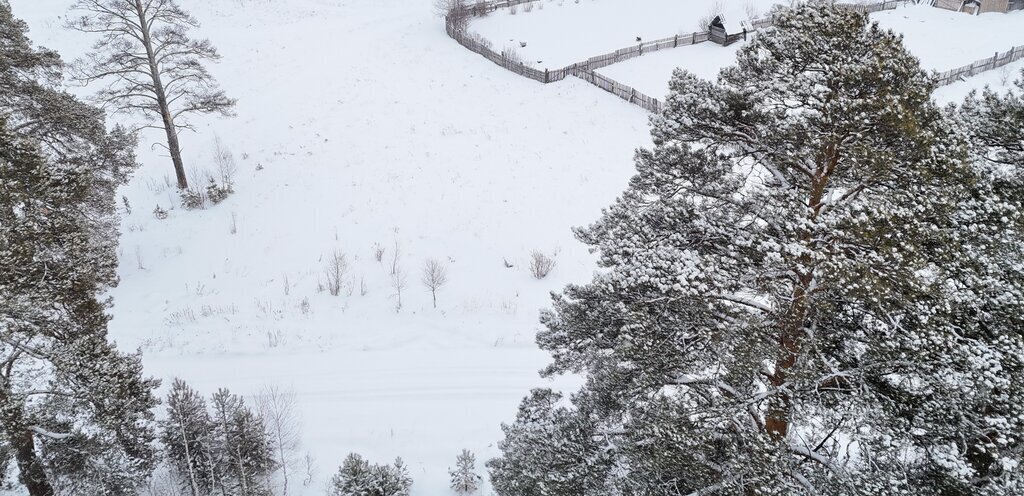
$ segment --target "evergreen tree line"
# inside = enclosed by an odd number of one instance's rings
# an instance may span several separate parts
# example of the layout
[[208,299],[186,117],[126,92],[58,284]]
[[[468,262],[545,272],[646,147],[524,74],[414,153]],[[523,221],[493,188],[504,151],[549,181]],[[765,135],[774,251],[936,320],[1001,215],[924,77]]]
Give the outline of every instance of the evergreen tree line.
[[[0,357],[0,491],[19,489],[31,496],[80,495],[136,495],[159,463],[158,433],[154,413],[158,401],[154,393],[160,382],[144,376],[139,355],[120,352],[107,336],[111,289],[117,285],[118,214],[115,194],[136,169],[136,133],[119,125],[108,127],[104,110],[81,101],[63,89],[69,69],[56,52],[31,44],[26,24],[15,17],[8,0],[0,0]],[[185,32],[197,23],[171,0],[152,2],[100,0],[77,2],[81,15],[73,27],[103,35],[92,52],[74,71],[80,81],[123,75],[97,98],[104,104],[121,104],[121,110],[163,116],[169,133],[188,124],[183,116],[200,112],[228,112],[233,102],[222,95],[200,62],[217,58],[208,42],[191,40]],[[216,397],[218,409],[231,415],[232,437],[245,432],[246,417],[238,412],[235,396]],[[145,60],[131,43],[148,38],[148,58],[161,57],[147,80],[133,80]],[[146,32],[134,32],[117,23],[133,11],[144,10],[144,24],[128,23]],[[155,68],[164,71],[171,84],[162,86]],[[164,101],[156,106],[139,103],[155,99]]]
[[[348,455],[336,474],[331,479],[328,492],[329,496],[409,496],[413,481],[408,470],[401,458],[397,458],[392,465],[379,465],[370,463],[357,454],[353,453]],[[457,457],[455,468],[449,469],[450,487],[455,494],[462,495],[477,494],[482,486],[482,477],[477,473],[475,455],[465,448]]]
[[217,390],[207,403],[203,397],[181,380],[175,380],[166,399],[166,418],[160,421],[160,439],[167,464],[173,469],[173,476],[186,494],[193,496],[271,496],[275,486],[274,473],[284,464],[275,457],[275,448],[272,436],[263,417],[245,404],[243,398],[224,389]]
[[488,462],[493,488],[500,496],[753,495],[1024,495],[1024,187],[1024,73],[1009,92],[984,91],[942,108],[931,99],[936,81],[903,46],[901,37],[870,22],[866,16],[825,1],[775,11],[775,28],[758,34],[713,83],[681,70],[674,74],[664,113],[651,118],[652,148],[636,152],[636,174],[623,194],[595,223],[576,232],[599,256],[600,271],[589,284],[568,286],[544,315],[537,343],[554,357],[543,375],[582,374],[587,383],[571,396],[538,389],[522,401],[515,423],[505,425],[500,457]]
[[107,338],[109,292],[116,284],[118,222],[114,192],[136,168],[134,134],[119,126],[108,129],[103,112],[62,91],[63,64],[55,52],[34,47],[26,37],[26,24],[14,18],[7,1],[0,1],[0,266],[0,489],[18,485],[31,496],[52,496],[57,494],[132,495],[152,470],[156,458],[153,422],[157,381],[143,376],[139,356],[120,352]]

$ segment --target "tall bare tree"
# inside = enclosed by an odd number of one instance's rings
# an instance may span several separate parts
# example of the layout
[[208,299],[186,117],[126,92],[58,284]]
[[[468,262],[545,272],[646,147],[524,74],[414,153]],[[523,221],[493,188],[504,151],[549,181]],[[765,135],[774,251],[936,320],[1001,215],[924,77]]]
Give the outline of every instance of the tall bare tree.
[[203,63],[219,61],[220,56],[209,40],[194,40],[187,35],[190,30],[199,26],[198,21],[173,0],[78,0],[73,7],[82,14],[69,19],[68,26],[75,30],[100,35],[92,50],[79,64],[77,79],[86,84],[99,81],[107,83],[96,97],[114,111],[141,114],[149,118],[159,119],[160,124],[145,127],[162,128],[166,133],[168,150],[174,165],[178,188],[189,188],[181,153],[178,130],[191,128],[186,115],[198,113],[214,113],[231,116],[236,100],[227,98]]

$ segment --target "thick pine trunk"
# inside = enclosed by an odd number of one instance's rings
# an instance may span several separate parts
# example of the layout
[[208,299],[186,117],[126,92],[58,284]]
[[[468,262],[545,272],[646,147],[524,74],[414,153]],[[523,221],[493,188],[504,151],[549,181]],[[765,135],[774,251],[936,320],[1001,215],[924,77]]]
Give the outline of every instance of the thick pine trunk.
[[[798,275],[792,294],[792,304],[788,313],[780,323],[779,346],[780,354],[770,381],[773,387],[780,388],[784,385],[803,350],[804,339],[807,335],[806,328],[811,311],[811,294],[815,276],[813,261],[809,255],[800,256],[799,265],[804,270],[794,270]],[[835,172],[840,156],[837,146],[829,144],[825,146],[811,181],[807,206],[810,210],[810,220],[815,222],[821,211],[831,176]],[[770,400],[764,426],[768,434],[777,441],[783,441],[789,432],[792,414],[792,398],[785,389],[780,389],[777,395]],[[813,250],[815,233],[803,232],[798,239],[804,247]]]
[[162,118],[167,137],[168,147],[175,171],[178,189],[188,189],[188,182],[182,158],[176,129],[162,89],[158,98],[158,102],[161,108]]
[[36,453],[33,433],[27,429],[8,437],[15,450],[15,455],[20,475],[19,479],[26,488],[30,496],[55,496],[55,492],[49,482],[43,466]]
[[172,112],[170,110],[151,36],[149,20],[145,17],[145,8],[141,0],[134,0],[133,4],[137,13],[141,30],[142,41],[147,54],[150,75],[153,82],[153,88],[159,109],[161,120],[167,136],[167,146],[174,166],[178,188],[183,190],[188,188],[188,183],[181,154],[179,142]]
[[32,431],[28,430],[23,419],[23,404],[12,404],[12,399],[5,385],[6,378],[0,377],[0,412],[5,413],[0,419],[3,435],[7,440],[14,453],[19,473],[19,480],[28,492],[29,496],[55,496],[55,492],[49,481],[42,462],[36,452],[34,435]]

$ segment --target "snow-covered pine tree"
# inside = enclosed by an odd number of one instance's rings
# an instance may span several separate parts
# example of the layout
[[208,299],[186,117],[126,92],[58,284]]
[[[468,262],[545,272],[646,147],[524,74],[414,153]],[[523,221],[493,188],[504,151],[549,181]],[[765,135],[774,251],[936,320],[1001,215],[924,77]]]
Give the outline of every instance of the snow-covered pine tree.
[[371,477],[372,473],[370,464],[358,454],[354,453],[350,453],[344,460],[337,473],[332,477],[329,490],[330,496],[369,496],[371,488]]
[[200,496],[215,493],[219,485],[212,451],[214,447],[213,426],[205,401],[201,395],[180,379],[176,378],[166,399],[167,416],[160,424],[160,436],[166,460],[174,467],[180,477],[183,488],[193,496]]
[[1024,70],[1022,70],[1011,88],[1006,92],[1002,93],[986,88],[980,95],[973,93],[969,95],[957,113],[951,117],[959,122],[967,135],[976,159],[985,162],[1000,164],[1014,168],[1020,168],[1024,162],[1024,130],[1021,126],[1024,121]]
[[153,391],[158,382],[143,378],[138,356],[120,354],[107,339],[109,299],[104,296],[116,283],[117,220],[114,191],[134,168],[134,136],[118,128],[108,133],[101,111],[82,103],[59,89],[61,61],[55,52],[34,48],[26,36],[25,24],[14,18],[8,2],[0,0],[0,184],[0,307],[0,429],[2,466],[14,461],[20,483],[31,496],[66,494],[130,494],[148,478],[153,466]]
[[600,438],[599,426],[594,422],[595,417],[588,414],[589,402],[582,397],[574,398],[577,409],[571,410],[564,405],[562,395],[547,389],[535,389],[521,402],[514,424],[502,426],[505,437],[499,444],[503,457],[488,461],[491,485],[498,494],[529,496],[601,496],[613,494],[607,483],[608,472],[613,461]]
[[412,479],[403,460],[400,457],[395,459],[393,465],[378,465],[373,467],[373,486],[369,496],[409,496],[412,484]]
[[242,398],[225,389],[220,389],[212,396],[215,447],[214,452],[214,464],[217,468],[221,484],[227,492],[241,496],[266,496],[271,494],[266,475],[276,469],[272,442],[262,419],[246,406]]
[[603,270],[589,285],[568,287],[544,316],[538,343],[555,357],[545,373],[585,372],[588,382],[563,414],[593,428],[591,435],[565,436],[547,411],[564,412],[555,406],[521,416],[507,431],[502,457],[490,463],[496,491],[503,496],[588,494],[557,489],[567,469],[552,462],[549,446],[565,446],[556,462],[594,439],[614,462],[582,456],[573,462],[576,473],[594,473],[618,494],[823,494],[1006,495],[1024,492],[1021,469],[1024,425],[1024,256],[1021,193],[999,192],[1008,173],[968,159],[965,145],[930,99],[933,82],[894,34],[869,23],[867,17],[842,7],[815,3],[777,12],[775,28],[756,37],[713,84],[681,71],[674,76],[665,112],[651,121],[655,148],[637,152],[637,174],[622,197],[579,237],[598,251]]
[[101,81],[108,83],[96,97],[119,111],[138,114],[160,120],[157,126],[165,131],[168,151],[172,159],[179,190],[188,189],[188,181],[180,150],[179,130],[192,128],[187,119],[190,114],[212,113],[230,116],[236,101],[226,96],[203,64],[219,60],[219,53],[208,40],[195,40],[189,37],[189,31],[199,26],[198,21],[173,0],[77,0],[73,7],[84,14],[69,21],[69,28],[99,35],[91,53],[82,64],[79,79],[85,82]]
[[407,468],[401,458],[396,458],[394,465],[381,465],[371,464],[356,453],[351,453],[345,459],[336,474],[332,478],[328,490],[329,496],[408,496],[413,482]]
[[471,494],[476,492],[479,488],[482,480],[481,476],[477,473],[475,455],[467,449],[463,449],[457,457],[455,469],[449,469],[450,479],[450,486],[457,494]]

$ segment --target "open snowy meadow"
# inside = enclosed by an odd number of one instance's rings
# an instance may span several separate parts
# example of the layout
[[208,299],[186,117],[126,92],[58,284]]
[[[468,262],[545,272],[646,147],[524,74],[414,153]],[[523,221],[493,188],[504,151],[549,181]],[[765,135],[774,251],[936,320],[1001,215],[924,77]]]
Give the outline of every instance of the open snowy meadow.
[[[222,387],[247,396],[274,385],[295,391],[302,427],[301,453],[314,459],[312,481],[291,494],[319,495],[347,453],[358,452],[377,463],[401,456],[411,468],[416,496],[448,494],[448,470],[463,447],[476,452],[479,465],[496,454],[501,422],[511,422],[521,399],[533,386],[575,387],[572,377],[553,384],[536,374],[550,359],[533,344],[540,312],[563,285],[588,281],[596,268],[593,256],[575,239],[571,228],[592,223],[623,189],[633,173],[633,150],[649,145],[648,113],[574,77],[545,86],[507,71],[449,39],[429,0],[180,0],[203,24],[196,34],[210,39],[224,59],[210,69],[229,96],[238,99],[235,118],[194,118],[195,132],[181,135],[185,162],[195,179],[217,174],[213,156],[217,141],[236,161],[235,194],[220,204],[192,212],[181,209],[159,130],[144,131],[138,152],[143,166],[123,191],[119,275],[110,333],[122,350],[142,349],[147,373],[165,382],[181,377],[207,396]],[[500,47],[511,43],[536,67],[559,67],[644,40],[696,31],[712,1],[645,0],[542,1],[531,11],[501,11],[473,21],[471,28]],[[899,31],[927,69],[945,70],[1024,43],[1024,12],[973,17],[916,5],[871,15],[885,27]],[[660,99],[675,66],[709,79],[732,61],[739,44],[725,48],[708,43],[654,53],[598,71]],[[58,50],[69,61],[86,53],[90,37],[63,29],[69,0],[11,0],[14,14],[28,22],[34,43]],[[1021,62],[938,90],[938,99],[951,102],[986,84],[1005,86]],[[421,278],[430,259],[447,266],[447,281],[437,292],[436,304]],[[739,16],[765,13],[776,1],[725,2]],[[534,278],[529,267],[535,252],[551,258],[555,264],[547,278]],[[166,220],[153,216],[156,207],[169,211]],[[93,87],[72,90],[88,96]]]

